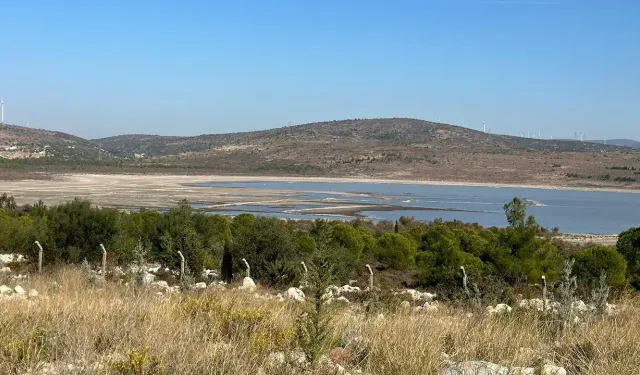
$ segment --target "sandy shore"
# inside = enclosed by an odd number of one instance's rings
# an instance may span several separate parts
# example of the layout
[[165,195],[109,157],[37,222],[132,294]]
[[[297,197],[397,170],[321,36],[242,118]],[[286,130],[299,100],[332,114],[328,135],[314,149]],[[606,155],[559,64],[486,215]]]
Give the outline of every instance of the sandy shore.
[[[306,209],[303,213],[353,215],[370,205],[364,203],[355,205],[347,199],[364,195],[359,193],[321,192],[334,194],[337,198],[333,200],[311,201],[301,197],[299,191],[280,189],[242,188],[224,187],[202,187],[198,184],[226,182],[276,181],[281,182],[338,182],[384,183],[453,186],[477,186],[499,188],[525,188],[636,193],[640,191],[634,191],[611,189],[581,189],[553,186],[515,185],[415,180],[402,180],[359,178],[316,178],[257,176],[148,175],[134,174],[107,175],[95,174],[57,174],[50,180],[0,180],[0,191],[14,196],[19,204],[32,204],[40,200],[49,205],[66,202],[77,198],[88,199],[97,205],[115,207],[123,209],[138,209],[142,207],[154,209],[164,209],[172,207],[181,200],[185,199],[192,203],[201,203],[204,210],[221,209],[233,210],[235,205],[258,206],[274,206],[293,209],[300,204],[310,204],[323,206]],[[576,235],[568,235],[565,239],[570,242],[579,242],[590,241],[610,244],[615,242],[615,236],[587,237]],[[386,205],[375,204],[369,208],[384,210]]]

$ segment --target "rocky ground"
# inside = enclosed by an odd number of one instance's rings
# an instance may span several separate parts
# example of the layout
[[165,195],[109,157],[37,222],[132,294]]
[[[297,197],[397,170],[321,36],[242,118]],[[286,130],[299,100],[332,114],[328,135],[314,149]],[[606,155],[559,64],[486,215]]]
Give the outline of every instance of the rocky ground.
[[0,271],[0,327],[12,327],[0,330],[0,373],[31,374],[159,374],[163,373],[210,374],[438,374],[442,375],[573,374],[635,374],[640,367],[639,305],[635,297],[599,307],[596,303],[574,300],[568,308],[557,299],[522,298],[512,306],[502,303],[492,306],[463,306],[440,302],[434,293],[410,289],[381,291],[366,280],[325,288],[322,297],[322,311],[317,309],[306,285],[278,290],[266,287],[249,277],[240,278],[230,284],[219,281],[217,271],[205,271],[198,282],[180,282],[179,272],[154,265],[109,268],[106,276],[98,269],[67,267],[45,270],[42,275],[16,272],[10,268],[22,269],[18,258]]

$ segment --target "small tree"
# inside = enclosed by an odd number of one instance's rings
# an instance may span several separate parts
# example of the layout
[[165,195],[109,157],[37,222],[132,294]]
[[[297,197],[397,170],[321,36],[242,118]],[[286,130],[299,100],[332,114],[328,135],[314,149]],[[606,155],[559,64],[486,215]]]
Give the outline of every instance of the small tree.
[[525,226],[526,210],[526,206],[518,197],[514,197],[512,201],[504,205],[504,209],[508,222],[511,227],[519,228]]

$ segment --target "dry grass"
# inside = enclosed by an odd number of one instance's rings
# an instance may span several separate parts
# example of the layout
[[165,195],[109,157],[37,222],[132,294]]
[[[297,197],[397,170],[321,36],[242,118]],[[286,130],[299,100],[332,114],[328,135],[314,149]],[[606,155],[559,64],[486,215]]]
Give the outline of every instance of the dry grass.
[[[0,302],[0,374],[44,373],[44,369],[55,369],[56,373],[197,374],[282,374],[286,370],[269,368],[268,353],[294,350],[296,345],[296,320],[304,306],[256,298],[254,294],[233,290],[195,292],[171,295],[164,301],[159,300],[152,289],[141,289],[110,283],[101,288],[87,286],[78,267],[60,269],[50,274],[34,278],[21,285],[39,290],[41,297],[33,301]],[[636,300],[627,297],[623,303],[627,307],[613,318],[588,320],[559,336],[538,315],[519,312],[504,317],[467,316],[466,312],[444,307],[434,313],[391,312],[380,318],[377,314],[367,315],[358,305],[337,309],[333,323],[336,346],[344,346],[345,350],[332,352],[331,357],[352,372],[358,368],[367,374],[435,374],[442,366],[442,353],[447,353],[453,361],[485,360],[510,366],[536,366],[543,360],[551,360],[574,374],[636,374],[640,366],[640,307]],[[142,365],[143,371],[137,373],[133,362]],[[287,373],[301,373],[297,369]]]

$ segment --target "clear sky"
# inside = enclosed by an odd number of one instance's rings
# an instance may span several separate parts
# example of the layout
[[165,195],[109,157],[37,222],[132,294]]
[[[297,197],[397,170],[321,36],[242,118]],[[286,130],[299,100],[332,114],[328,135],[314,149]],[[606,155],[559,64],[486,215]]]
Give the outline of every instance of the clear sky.
[[19,0],[0,3],[0,93],[5,99],[5,122],[63,131],[91,138],[127,133],[190,135],[272,128],[294,124],[347,118],[412,117],[445,122],[480,129],[484,120],[492,132],[514,134],[540,132],[545,137],[572,137],[575,131],[584,131],[588,138],[640,138],[640,0],[560,0],[358,1],[354,0],[292,1],[121,1],[41,1]]

